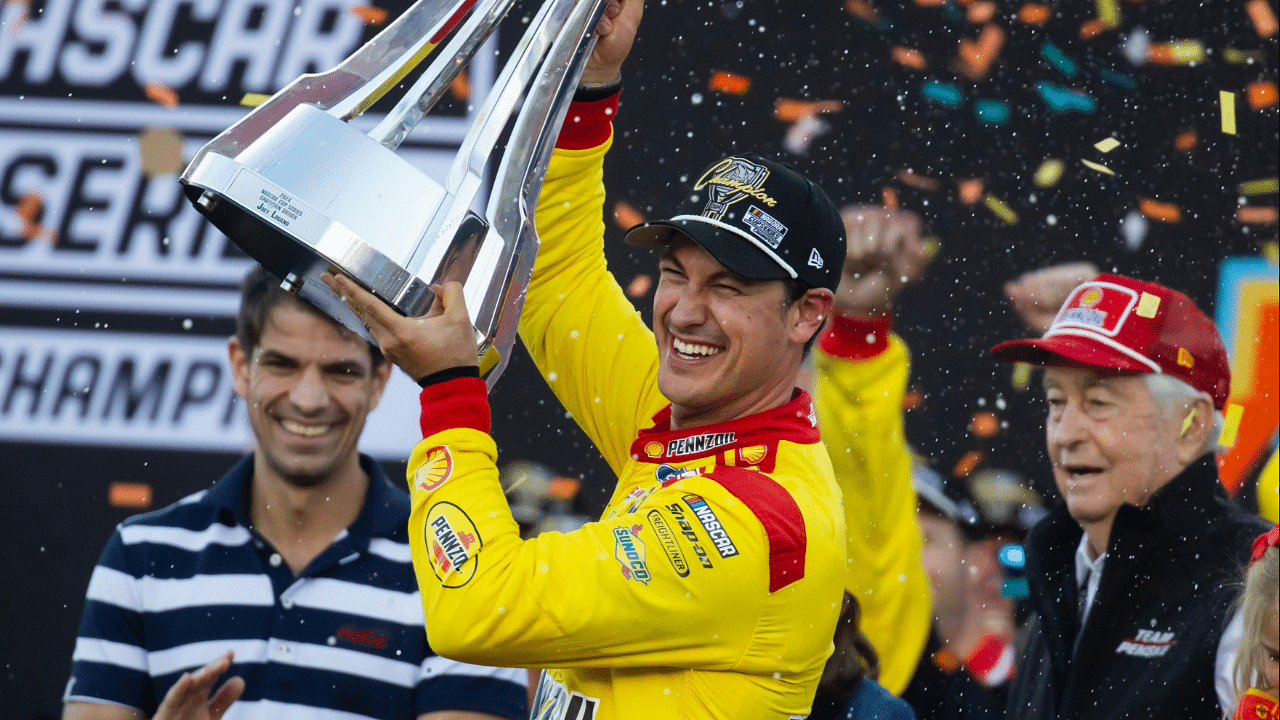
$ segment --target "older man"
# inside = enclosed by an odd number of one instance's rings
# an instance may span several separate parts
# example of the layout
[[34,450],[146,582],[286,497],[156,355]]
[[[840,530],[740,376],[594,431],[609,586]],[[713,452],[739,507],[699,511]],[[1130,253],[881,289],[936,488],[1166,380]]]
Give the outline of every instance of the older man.
[[1045,366],[1043,386],[1048,407],[1046,440],[1056,484],[1066,503],[1034,527],[1027,541],[1027,571],[1036,617],[1009,703],[1009,718],[1214,718],[1225,714],[1215,690],[1215,670],[1233,650],[1223,639],[1231,598],[1229,583],[1248,559],[1249,541],[1266,527],[1230,501],[1218,481],[1214,454],[1229,386],[1229,362],[1214,323],[1183,294],[1159,285],[1114,275],[1102,275],[1074,289],[1043,338],[1002,343],[991,350],[996,360]]

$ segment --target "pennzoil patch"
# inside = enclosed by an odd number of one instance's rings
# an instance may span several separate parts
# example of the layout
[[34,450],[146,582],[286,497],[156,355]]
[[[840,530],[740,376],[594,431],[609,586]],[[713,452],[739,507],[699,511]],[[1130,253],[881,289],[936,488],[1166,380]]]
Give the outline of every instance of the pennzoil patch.
[[457,588],[466,585],[475,575],[479,562],[474,556],[483,543],[478,530],[466,512],[451,502],[439,502],[428,510],[424,533],[430,566],[444,588]]

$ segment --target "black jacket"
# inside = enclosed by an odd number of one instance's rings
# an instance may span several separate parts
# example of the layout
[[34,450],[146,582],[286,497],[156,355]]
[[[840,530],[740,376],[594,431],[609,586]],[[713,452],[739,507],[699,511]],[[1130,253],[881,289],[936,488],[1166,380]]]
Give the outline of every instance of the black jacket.
[[1009,696],[1009,720],[1157,718],[1218,720],[1223,717],[1214,689],[1214,661],[1237,585],[1249,558],[1251,542],[1267,525],[1231,501],[1218,481],[1214,458],[1206,455],[1155,493],[1145,507],[1122,506],[1113,524],[1099,587],[1074,656],[1071,651],[1078,628],[1074,556],[1083,532],[1062,506],[1035,526],[1027,539],[1027,571],[1035,617],[1032,621],[1028,642]]

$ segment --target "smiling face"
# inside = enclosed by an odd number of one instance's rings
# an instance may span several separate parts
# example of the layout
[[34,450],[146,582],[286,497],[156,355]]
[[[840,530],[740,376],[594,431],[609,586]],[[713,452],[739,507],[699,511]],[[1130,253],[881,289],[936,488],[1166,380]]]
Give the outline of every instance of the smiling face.
[[375,407],[390,375],[389,362],[374,369],[368,343],[326,318],[305,309],[294,301],[283,301],[268,310],[258,344],[249,354],[237,338],[231,338],[229,348],[236,391],[244,399],[257,442],[255,480],[262,472],[297,487],[313,487],[349,473],[359,473],[357,443],[368,413]]
[[677,428],[718,423],[769,409],[788,402],[803,355],[803,344],[821,327],[823,317],[830,312],[832,294],[826,290],[810,290],[796,303],[786,303],[783,281],[750,281],[727,270],[704,249],[684,236],[672,240],[660,263],[660,276],[654,300],[654,330],[659,352],[658,386],[672,405],[672,427]]
[[1089,535],[1096,553],[1106,547],[1112,520],[1122,504],[1144,505],[1155,492],[1186,467],[1179,457],[1180,417],[1165,417],[1142,375],[1102,376],[1089,369],[1049,367],[1045,370],[1044,383],[1047,404],[1046,439],[1057,487],[1067,502],[1069,513]]

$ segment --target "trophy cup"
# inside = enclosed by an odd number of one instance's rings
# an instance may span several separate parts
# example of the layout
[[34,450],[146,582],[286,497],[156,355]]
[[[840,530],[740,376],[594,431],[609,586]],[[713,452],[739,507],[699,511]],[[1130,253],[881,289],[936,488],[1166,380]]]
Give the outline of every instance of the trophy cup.
[[[331,71],[300,77],[201,148],[180,178],[185,194],[211,222],[293,291],[372,342],[361,321],[318,278],[333,266],[405,316],[422,316],[434,302],[431,284],[454,279],[463,283],[466,302],[479,344],[479,368],[490,388],[507,364],[538,243],[533,221],[534,208],[554,142],[595,40],[594,31],[608,0],[548,0],[538,11],[486,98],[443,183],[431,179],[393,152],[445,91],[505,15],[515,0],[418,0],[395,21]],[[348,125],[433,52],[433,61],[388,114],[368,135]],[[515,114],[483,217],[473,210],[491,154]]]

